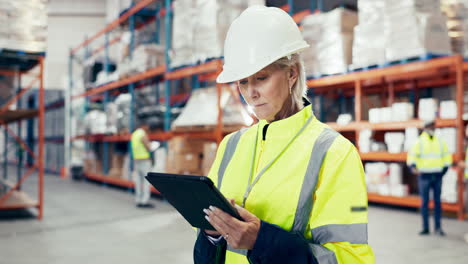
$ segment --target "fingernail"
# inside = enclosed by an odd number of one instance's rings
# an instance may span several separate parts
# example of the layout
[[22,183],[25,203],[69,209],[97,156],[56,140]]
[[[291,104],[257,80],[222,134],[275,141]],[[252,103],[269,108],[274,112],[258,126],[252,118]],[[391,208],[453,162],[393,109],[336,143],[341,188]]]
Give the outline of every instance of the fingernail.
[[210,218],[207,216],[205,216],[205,219],[209,222],[210,222]]
[[206,209],[203,209],[203,212],[208,215],[211,213],[210,210]]
[[213,206],[209,206],[209,208],[211,211],[215,211],[216,208]]

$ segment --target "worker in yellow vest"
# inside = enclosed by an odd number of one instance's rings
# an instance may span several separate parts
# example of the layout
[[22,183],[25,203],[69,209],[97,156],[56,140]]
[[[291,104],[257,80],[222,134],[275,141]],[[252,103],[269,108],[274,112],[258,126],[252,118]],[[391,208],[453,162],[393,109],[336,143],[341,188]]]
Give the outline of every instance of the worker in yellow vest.
[[141,125],[132,133],[131,138],[131,146],[134,164],[134,169],[135,173],[134,177],[135,189],[135,200],[137,208],[152,208],[155,206],[149,202],[150,196],[150,184],[145,178],[147,174],[151,169],[152,165],[151,153],[151,145],[148,136],[148,134],[156,130],[158,123],[152,120],[147,121],[149,122]]
[[232,264],[257,263],[280,264],[311,263],[375,263],[374,255],[367,238],[368,206],[364,170],[357,150],[349,141],[316,118],[308,101],[302,98],[306,91],[304,64],[299,53],[309,46],[303,39],[297,25],[287,13],[277,7],[253,6],[245,10],[231,25],[225,41],[223,70],[217,78],[218,83],[235,83],[246,101],[260,121],[249,129],[242,129],[225,137],[219,146],[216,158],[208,175],[224,195],[230,199],[244,221],[238,220],[212,206],[204,210],[207,219],[217,231],[200,230],[194,249],[194,263],[223,263]]
[[[468,186],[468,147],[467,147],[465,151],[465,161],[461,161],[460,160],[459,165],[464,171],[464,180],[465,188],[467,188]],[[465,128],[465,139],[468,139],[468,124]],[[467,232],[464,236],[465,242],[468,243],[468,234]],[[466,191],[465,189],[465,194],[468,194],[468,188]],[[465,199],[466,202],[468,199],[466,198]]]
[[407,163],[413,174],[418,175],[418,183],[420,195],[422,200],[421,211],[423,222],[423,228],[419,235],[429,235],[429,211],[428,207],[429,201],[429,193],[432,188],[433,193],[434,203],[435,234],[444,236],[445,234],[441,226],[441,198],[442,178],[452,163],[452,157],[448,150],[446,143],[441,139],[434,135],[435,131],[435,126],[434,121],[426,121],[424,125],[424,129],[417,141],[411,148],[407,157]]

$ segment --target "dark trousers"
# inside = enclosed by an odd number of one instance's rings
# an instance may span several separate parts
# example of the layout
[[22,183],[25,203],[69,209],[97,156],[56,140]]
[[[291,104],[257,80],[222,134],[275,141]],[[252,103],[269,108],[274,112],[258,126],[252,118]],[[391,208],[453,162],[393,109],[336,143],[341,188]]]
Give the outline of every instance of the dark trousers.
[[428,205],[430,200],[429,195],[431,188],[433,192],[434,208],[434,214],[435,228],[436,230],[441,228],[441,199],[442,173],[432,173],[430,174],[421,174],[419,178],[419,189],[422,200],[421,210],[423,222],[423,230],[429,230],[429,210]]

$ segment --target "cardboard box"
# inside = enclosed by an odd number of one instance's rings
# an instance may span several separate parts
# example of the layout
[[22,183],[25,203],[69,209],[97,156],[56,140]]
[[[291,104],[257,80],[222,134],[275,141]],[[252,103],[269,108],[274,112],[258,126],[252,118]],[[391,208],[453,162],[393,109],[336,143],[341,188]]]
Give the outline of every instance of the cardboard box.
[[201,159],[200,154],[196,153],[187,153],[183,154],[172,152],[168,154],[166,170],[169,173],[173,173],[196,172],[201,172]]
[[204,175],[207,175],[216,157],[217,148],[217,144],[214,142],[207,142],[204,144],[203,151],[203,156],[202,167],[202,171]]
[[169,141],[169,148],[168,152],[171,153],[177,153],[181,154],[190,153],[203,153],[203,146],[206,141],[198,139],[189,139],[185,137],[175,137]]

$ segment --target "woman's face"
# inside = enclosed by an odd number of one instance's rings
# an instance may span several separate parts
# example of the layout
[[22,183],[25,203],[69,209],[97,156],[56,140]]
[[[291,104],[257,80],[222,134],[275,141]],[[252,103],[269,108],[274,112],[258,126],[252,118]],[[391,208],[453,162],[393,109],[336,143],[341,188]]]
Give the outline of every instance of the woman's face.
[[246,101],[252,108],[258,119],[270,121],[275,120],[275,116],[281,111],[285,102],[288,98],[290,94],[289,93],[290,78],[288,72],[275,66],[270,65],[266,67],[250,77],[237,81],[240,92]]

